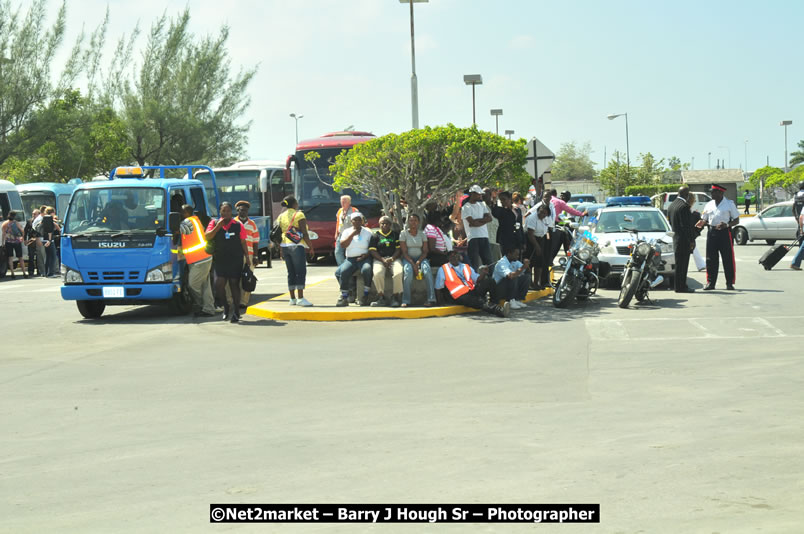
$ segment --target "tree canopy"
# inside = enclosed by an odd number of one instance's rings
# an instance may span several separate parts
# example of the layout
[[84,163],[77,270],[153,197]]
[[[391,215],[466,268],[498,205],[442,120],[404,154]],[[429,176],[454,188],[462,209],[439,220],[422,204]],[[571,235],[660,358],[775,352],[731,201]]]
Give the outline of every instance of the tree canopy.
[[798,143],[798,150],[794,151],[790,153],[790,160],[789,165],[792,166],[802,163],[804,163],[804,140],[800,140]]
[[[191,163],[227,164],[241,156],[250,122],[242,120],[250,101],[246,91],[257,67],[232,72],[227,45],[229,29],[224,25],[214,37],[190,32],[190,13],[188,8],[172,19],[163,14],[153,22],[140,62],[132,59],[139,32],[136,26],[129,37],[121,36],[111,58],[104,64],[103,52],[110,10],[89,37],[81,30],[55,82],[51,80],[55,56],[65,36],[67,3],[63,1],[51,26],[46,26],[47,0],[34,0],[25,12],[22,7],[12,9],[11,0],[0,0],[0,176],[17,181],[62,181],[76,176],[86,178],[100,174],[119,164],[172,164]],[[76,90],[79,74],[84,76],[86,91]]]
[[575,141],[562,144],[556,156],[551,168],[552,179],[558,181],[563,181],[582,180],[591,181],[596,178],[597,172],[594,168],[595,163],[590,158],[592,151],[591,145],[588,141],[579,146]]
[[455,195],[473,184],[507,188],[526,188],[530,178],[524,168],[527,152],[524,140],[512,140],[475,128],[459,128],[450,124],[442,127],[428,127],[397,134],[389,134],[354,146],[351,150],[339,154],[331,168],[335,189],[351,188],[382,203],[385,213],[392,215],[397,223],[401,223],[398,216],[401,211],[399,203],[401,197],[407,202],[409,212],[421,214],[425,205],[430,202],[446,204],[454,200]]
[[615,151],[609,164],[600,172],[599,181],[606,192],[613,195],[623,194],[628,186],[646,185],[659,183],[662,175],[668,170],[664,164],[664,159],[657,160],[650,152],[639,155],[639,164],[628,167],[621,153]]

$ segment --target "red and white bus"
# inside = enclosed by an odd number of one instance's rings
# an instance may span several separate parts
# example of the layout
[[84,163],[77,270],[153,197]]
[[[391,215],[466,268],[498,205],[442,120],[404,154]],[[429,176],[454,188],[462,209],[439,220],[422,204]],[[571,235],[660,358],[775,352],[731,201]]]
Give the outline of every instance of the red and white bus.
[[[286,157],[285,180],[293,184],[294,195],[306,217],[311,238],[317,254],[322,255],[332,254],[334,250],[336,218],[337,212],[340,208],[340,196],[346,194],[351,196],[353,205],[367,218],[370,227],[377,227],[382,205],[376,200],[368,198],[350,189],[337,192],[331,186],[333,178],[329,170],[330,165],[334,164],[336,156],[343,151],[351,149],[355,145],[376,138],[373,134],[367,132],[343,131],[324,134],[317,138],[299,141],[294,154]],[[305,155],[313,150],[321,156],[315,162],[305,161]]]

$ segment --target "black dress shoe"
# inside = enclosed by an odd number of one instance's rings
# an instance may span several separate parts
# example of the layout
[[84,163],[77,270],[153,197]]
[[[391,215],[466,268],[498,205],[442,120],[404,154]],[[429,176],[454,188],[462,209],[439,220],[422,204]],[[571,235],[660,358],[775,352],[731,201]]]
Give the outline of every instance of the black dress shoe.
[[707,284],[704,288],[705,291],[714,290],[715,288],[714,284]]
[[727,290],[735,290],[735,288],[732,284],[728,284],[727,286]]
[[231,314],[230,323],[238,323],[240,319],[240,318],[239,314],[235,313]]
[[696,291],[693,289],[688,287],[686,288],[681,289],[674,291],[677,293],[693,293]]

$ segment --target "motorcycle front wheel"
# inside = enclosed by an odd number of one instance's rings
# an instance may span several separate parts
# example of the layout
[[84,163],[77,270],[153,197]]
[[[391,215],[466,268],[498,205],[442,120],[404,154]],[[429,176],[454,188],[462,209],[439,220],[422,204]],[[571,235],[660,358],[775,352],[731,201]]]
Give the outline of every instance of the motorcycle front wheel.
[[623,280],[619,297],[618,302],[619,307],[624,309],[627,308],[635,294],[639,285],[640,279],[640,273],[636,272],[629,268],[623,275]]
[[556,308],[566,308],[575,296],[579,288],[579,283],[575,277],[568,268],[565,272],[560,281],[553,294],[553,303]]

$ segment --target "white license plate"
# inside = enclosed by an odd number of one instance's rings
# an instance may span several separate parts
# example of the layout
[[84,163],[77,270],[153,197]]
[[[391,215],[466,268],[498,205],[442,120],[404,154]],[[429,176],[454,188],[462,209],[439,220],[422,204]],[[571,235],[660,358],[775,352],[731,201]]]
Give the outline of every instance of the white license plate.
[[103,287],[102,294],[104,298],[125,298],[125,289],[122,287]]

